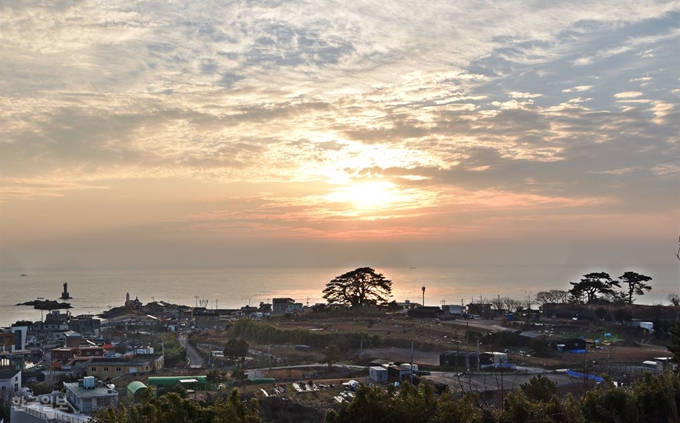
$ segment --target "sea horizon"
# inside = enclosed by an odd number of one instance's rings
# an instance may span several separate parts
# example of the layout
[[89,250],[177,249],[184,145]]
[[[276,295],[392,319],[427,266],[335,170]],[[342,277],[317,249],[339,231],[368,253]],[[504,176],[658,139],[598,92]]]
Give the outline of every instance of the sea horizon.
[[[5,326],[20,320],[36,321],[46,314],[29,306],[15,305],[38,298],[61,301],[62,284],[66,281],[72,299],[67,301],[74,307],[68,310],[72,315],[87,314],[96,315],[110,308],[123,305],[127,293],[143,302],[160,301],[196,307],[200,300],[208,300],[207,308],[239,308],[245,305],[258,305],[275,297],[289,297],[306,305],[324,302],[321,291],[331,279],[353,269],[339,266],[287,267],[154,268],[128,268],[24,271],[26,277],[12,270],[2,269],[3,291],[0,300],[0,325]],[[608,272],[615,279],[626,271],[635,271],[652,277],[652,291],[636,298],[636,304],[667,304],[667,295],[678,291],[680,283],[680,265],[607,266],[603,265],[501,265],[374,267],[393,283],[393,300],[422,303],[422,287],[425,286],[425,305],[465,304],[498,296],[524,300],[540,291],[555,289],[567,290],[586,273],[598,271]]]

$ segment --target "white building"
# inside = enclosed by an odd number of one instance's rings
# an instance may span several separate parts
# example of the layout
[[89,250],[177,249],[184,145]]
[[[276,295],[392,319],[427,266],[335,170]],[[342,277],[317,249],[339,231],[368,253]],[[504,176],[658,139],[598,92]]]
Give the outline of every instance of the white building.
[[442,305],[442,309],[447,313],[453,315],[459,315],[459,316],[463,314],[463,307],[460,305]]
[[388,372],[386,368],[378,366],[370,366],[369,369],[369,378],[375,382],[380,383],[386,383],[388,380]]
[[0,371],[0,391],[7,391],[14,392],[19,391],[22,387],[22,375],[21,370],[13,370],[5,369]]
[[15,336],[15,342],[14,351],[21,350],[26,350],[26,343],[28,331],[28,326],[13,326],[10,330]]
[[61,394],[55,391],[55,393],[38,397],[22,397],[14,400],[10,410],[10,418],[12,423],[86,423],[91,419],[87,415],[71,413],[66,398]]
[[71,383],[64,383],[64,387],[66,392],[66,397],[71,406],[81,413],[88,414],[95,412],[98,408],[112,407],[116,407],[118,403],[118,392],[114,389],[113,385],[104,385],[101,381],[97,382],[93,376],[87,376],[82,381]]

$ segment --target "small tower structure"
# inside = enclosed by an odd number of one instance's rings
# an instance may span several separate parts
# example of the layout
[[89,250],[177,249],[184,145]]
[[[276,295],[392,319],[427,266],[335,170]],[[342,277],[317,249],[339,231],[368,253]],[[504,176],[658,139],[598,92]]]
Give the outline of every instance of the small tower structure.
[[69,283],[65,282],[63,284],[63,291],[61,295],[61,299],[64,300],[72,299],[68,291],[68,284]]

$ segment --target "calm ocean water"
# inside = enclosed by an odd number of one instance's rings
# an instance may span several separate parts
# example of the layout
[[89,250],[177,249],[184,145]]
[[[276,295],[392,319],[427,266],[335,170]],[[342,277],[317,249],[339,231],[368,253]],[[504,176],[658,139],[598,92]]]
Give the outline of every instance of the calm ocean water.
[[[126,292],[146,303],[155,299],[192,306],[197,304],[196,296],[209,301],[208,307],[231,308],[268,301],[273,297],[291,297],[304,304],[322,302],[322,290],[332,278],[353,269],[343,268],[227,268],[223,269],[150,269],[47,271],[32,272],[24,277],[4,271],[0,273],[0,327],[18,320],[39,320],[42,312],[26,306],[15,306],[15,304],[43,297],[47,299],[59,299],[63,282],[68,282],[73,314],[97,314],[110,307],[124,305]],[[570,288],[569,281],[578,281],[583,274],[594,271],[605,271],[614,277],[630,270],[652,276],[652,291],[636,301],[641,304],[666,303],[666,295],[680,291],[680,265],[661,266],[651,265],[626,268],[602,266],[519,266],[380,268],[375,269],[393,281],[393,297],[398,301],[410,300],[421,303],[422,295],[421,287],[426,286],[425,305],[455,304],[468,303],[472,298],[504,296],[521,299],[542,290]]]

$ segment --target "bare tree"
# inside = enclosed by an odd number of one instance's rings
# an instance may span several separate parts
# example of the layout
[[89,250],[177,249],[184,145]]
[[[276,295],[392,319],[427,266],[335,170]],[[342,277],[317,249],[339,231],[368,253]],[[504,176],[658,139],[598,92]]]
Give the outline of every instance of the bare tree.
[[503,297],[505,298],[502,298],[504,305],[505,309],[506,309],[510,312],[516,312],[518,308],[522,306],[522,302],[508,297]]
[[551,303],[564,303],[568,302],[569,292],[564,290],[558,290],[554,289],[549,291],[541,291],[536,294],[536,302],[540,304]]
[[504,308],[505,303],[505,299],[499,296],[495,298],[492,298],[489,302],[500,315],[501,312]]
[[673,306],[680,306],[680,295],[676,293],[672,293],[667,296],[667,298]]

